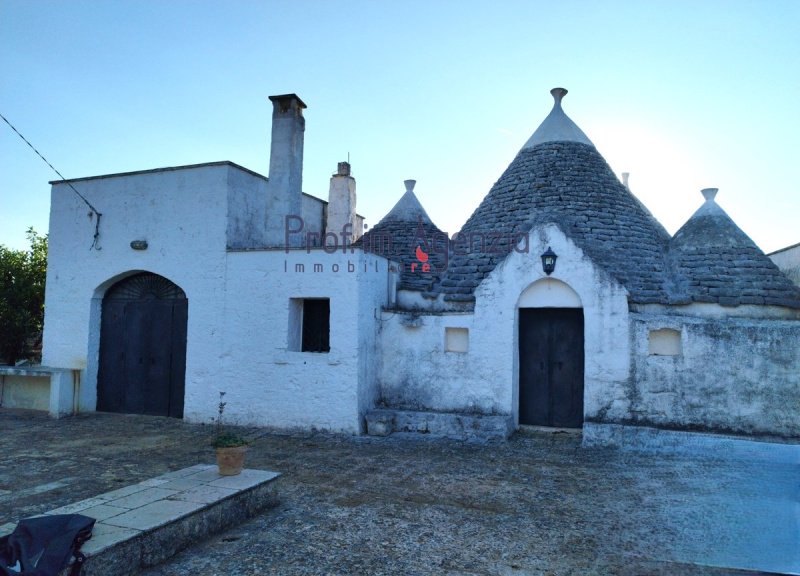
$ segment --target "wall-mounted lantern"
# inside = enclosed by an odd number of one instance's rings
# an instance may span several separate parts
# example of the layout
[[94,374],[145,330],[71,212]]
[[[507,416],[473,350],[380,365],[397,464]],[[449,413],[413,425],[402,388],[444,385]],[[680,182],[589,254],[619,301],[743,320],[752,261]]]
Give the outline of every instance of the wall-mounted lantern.
[[541,255],[542,264],[543,270],[548,276],[553,272],[555,268],[556,262],[558,256],[552,251],[551,247],[548,246],[547,250]]
[[146,240],[135,240],[130,242],[130,247],[134,250],[145,250],[148,248],[148,244]]

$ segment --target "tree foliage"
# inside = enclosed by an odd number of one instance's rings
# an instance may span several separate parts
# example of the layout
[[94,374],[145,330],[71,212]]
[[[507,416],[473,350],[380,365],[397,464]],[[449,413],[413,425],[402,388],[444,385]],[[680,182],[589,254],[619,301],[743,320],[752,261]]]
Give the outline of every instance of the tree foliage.
[[0,363],[14,364],[18,360],[32,354],[32,348],[40,342],[43,324],[45,287],[47,256],[47,236],[40,236],[32,227],[27,230],[27,237],[30,244],[30,250],[12,250],[0,244]]

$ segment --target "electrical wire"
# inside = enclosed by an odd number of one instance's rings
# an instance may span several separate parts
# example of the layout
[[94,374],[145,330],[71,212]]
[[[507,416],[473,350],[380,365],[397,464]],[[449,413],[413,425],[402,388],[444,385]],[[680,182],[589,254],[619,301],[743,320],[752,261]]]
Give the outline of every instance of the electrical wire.
[[45,163],[49,166],[90,209],[92,213],[96,214],[95,230],[92,244],[90,249],[102,250],[99,244],[99,238],[100,234],[99,229],[100,221],[102,214],[94,208],[94,206],[67,180],[10,122],[1,112],[0,117]]

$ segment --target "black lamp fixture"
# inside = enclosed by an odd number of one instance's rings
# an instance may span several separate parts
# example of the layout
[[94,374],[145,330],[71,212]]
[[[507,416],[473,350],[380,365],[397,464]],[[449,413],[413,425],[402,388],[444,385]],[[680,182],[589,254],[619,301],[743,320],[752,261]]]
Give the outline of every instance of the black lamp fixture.
[[556,261],[558,256],[553,252],[549,245],[547,249],[541,256],[543,271],[549,276],[555,269]]

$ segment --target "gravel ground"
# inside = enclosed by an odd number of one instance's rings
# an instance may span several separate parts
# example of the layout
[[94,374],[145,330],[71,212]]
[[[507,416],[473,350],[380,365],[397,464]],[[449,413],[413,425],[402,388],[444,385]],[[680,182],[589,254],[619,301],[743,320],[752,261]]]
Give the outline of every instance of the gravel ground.
[[[770,568],[770,551],[765,561],[753,563],[749,551],[765,550],[758,538],[796,542],[797,466],[727,459],[711,452],[692,455],[580,448],[580,434],[520,433],[504,444],[476,445],[426,438],[377,438],[314,434],[276,434],[257,429],[246,429],[253,441],[246,466],[278,471],[279,506],[205,542],[199,543],[162,565],[145,572],[145,576],[287,574],[444,574],[448,575],[609,574],[693,575],[755,573],[734,568]],[[0,525],[167,472],[214,459],[208,443],[211,428],[174,419],[96,413],[55,421],[35,412],[0,410]],[[760,507],[761,516],[748,514],[762,486],[771,486],[782,511],[784,496],[792,500],[786,519]]]

